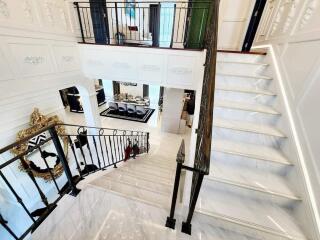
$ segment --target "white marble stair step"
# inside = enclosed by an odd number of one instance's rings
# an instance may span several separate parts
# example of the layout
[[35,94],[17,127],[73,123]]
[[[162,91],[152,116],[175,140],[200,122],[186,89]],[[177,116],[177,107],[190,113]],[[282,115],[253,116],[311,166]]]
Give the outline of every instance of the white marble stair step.
[[144,165],[138,166],[128,165],[124,165],[121,169],[128,172],[128,171],[133,172],[140,173],[144,174],[145,173],[151,174],[155,176],[160,177],[167,179],[172,179],[174,174],[175,173],[171,173],[160,171],[159,171],[156,169],[149,168],[145,168]]
[[167,184],[159,182],[152,181],[145,179],[141,178],[137,178],[136,176],[129,175],[119,171],[114,171],[104,176],[105,178],[114,179],[118,181],[139,187],[140,187],[147,190],[153,190],[158,192],[162,192],[166,194],[171,194],[173,188],[172,184]]
[[197,205],[197,211],[214,216],[228,222],[235,222],[239,225],[246,225],[254,229],[274,234],[275,236],[281,236],[285,239],[307,239],[301,229],[298,223],[295,219],[293,211],[289,209],[280,206],[274,202],[267,201],[263,198],[258,198],[254,195],[249,195],[242,191],[235,191],[235,188],[227,188],[217,185],[212,185],[208,184],[200,193]]
[[271,80],[274,78],[267,76],[261,75],[245,74],[240,74],[224,72],[217,70],[217,73],[216,74],[218,75],[230,77],[247,78],[258,79]]
[[217,55],[217,61],[232,61],[250,63],[258,63],[258,64],[263,62],[265,58],[265,55],[257,54],[247,54],[228,52],[218,52]]
[[276,115],[280,115],[280,113],[271,107],[265,105],[259,104],[250,104],[233,101],[225,101],[217,100],[219,101],[215,101],[215,107],[233,109],[240,110],[244,111],[261,113],[265,114]]
[[232,74],[249,75],[253,74],[258,75],[262,74],[266,69],[268,66],[268,64],[260,63],[249,63],[243,62],[225,61],[217,61],[216,67],[217,65],[217,70],[220,72],[228,73]]
[[120,171],[126,174],[137,177],[138,178],[145,179],[150,181],[163,183],[166,184],[172,184],[173,181],[174,180],[163,177],[156,176],[151,173],[138,172],[134,171],[128,171],[128,169],[120,168],[116,170],[119,171]]
[[227,86],[241,88],[248,88],[252,89],[253,88],[266,89],[270,88],[272,81],[269,79],[245,78],[247,77],[242,76],[238,76],[224,75],[217,74],[216,77],[216,87],[223,86]]
[[217,60],[217,63],[235,64],[250,65],[264,66],[265,67],[269,66],[269,64],[268,63],[260,62],[255,62],[245,61],[227,60]]
[[147,202],[156,204],[157,206],[161,206],[167,208],[169,208],[170,204],[170,194],[154,191],[143,189],[138,186],[132,185],[130,185],[124,182],[113,180],[108,179],[110,178],[104,178],[102,177],[90,183],[91,185],[103,188],[104,189],[113,191],[118,192],[125,195],[135,199],[140,199]]
[[241,121],[237,121],[220,118],[215,118],[213,121],[213,139],[220,140],[228,140],[238,142],[249,143],[271,147],[279,148],[286,138],[276,129],[271,126],[264,124],[260,124],[252,123]]
[[258,95],[275,96],[276,96],[276,94],[268,90],[263,89],[259,88],[251,88],[243,87],[233,86],[229,86],[221,84],[218,84],[215,89],[218,90],[232,92],[238,92],[251,94]]
[[273,148],[263,146],[252,144],[248,144],[235,142],[224,140],[214,140],[212,143],[212,151],[216,151],[225,153],[233,155],[237,155],[244,156],[250,158],[258,159],[266,161],[269,161],[285,165],[292,165],[288,159],[278,150]]
[[210,180],[232,185],[242,188],[244,188],[284,198],[300,201],[302,199],[294,193],[290,188],[287,183],[287,181],[284,176],[282,176],[273,172],[268,172],[264,170],[260,169],[253,169],[231,165],[227,164],[222,161],[213,161],[210,167],[210,174],[207,178]]
[[258,124],[242,121],[236,121],[227,119],[219,118],[214,118],[213,122],[213,126],[223,128],[231,129],[241,131],[245,131],[254,133],[267,135],[282,138],[286,138],[286,136],[279,130],[272,126],[263,124]]
[[166,164],[162,164],[156,161],[145,160],[143,161],[139,161],[138,164],[142,164],[148,166],[156,166],[164,170],[171,171],[173,170],[171,169],[175,169],[175,165],[177,164],[169,164],[171,165]]
[[161,173],[168,174],[172,174],[174,173],[174,169],[172,168],[164,168],[155,163],[153,164],[146,164],[146,162],[128,162],[127,161],[126,166],[133,168],[132,169],[140,168],[149,169],[152,171],[157,171]]

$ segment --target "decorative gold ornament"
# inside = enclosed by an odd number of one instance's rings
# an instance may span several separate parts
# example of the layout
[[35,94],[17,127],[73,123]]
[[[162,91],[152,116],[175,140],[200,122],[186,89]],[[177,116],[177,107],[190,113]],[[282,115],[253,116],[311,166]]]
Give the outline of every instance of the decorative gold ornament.
[[[18,132],[16,139],[18,141],[29,136],[34,133],[52,124],[64,124],[57,115],[50,117],[46,117],[45,115],[41,114],[38,108],[35,108],[33,112],[30,117],[30,128],[24,129]],[[47,181],[52,181],[52,177],[49,170],[46,168],[44,170],[34,164],[34,162],[30,159],[29,155],[24,155],[20,162],[19,169],[25,172],[31,171],[35,177],[39,177],[44,179]],[[64,147],[65,156],[68,157],[68,139],[65,135],[66,135],[66,131],[63,125],[59,125],[55,127],[55,128],[63,143]],[[26,141],[15,147],[10,151],[16,156],[23,153],[28,150],[31,138],[29,141]],[[63,167],[61,162],[57,162],[51,169],[52,174],[54,178],[57,178],[63,174]],[[53,144],[51,140],[47,144]],[[40,160],[43,161],[41,158],[40,156]],[[38,149],[34,151],[39,151]]]

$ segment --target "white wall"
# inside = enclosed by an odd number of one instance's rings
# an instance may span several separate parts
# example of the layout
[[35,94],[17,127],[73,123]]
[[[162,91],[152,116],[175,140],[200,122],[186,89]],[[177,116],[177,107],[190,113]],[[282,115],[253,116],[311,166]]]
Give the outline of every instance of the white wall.
[[[18,131],[29,126],[30,115],[35,107],[39,108],[42,113],[50,115],[58,114],[63,118],[64,111],[58,90],[75,85],[83,87],[88,96],[94,92],[94,83],[86,79],[82,73],[76,41],[70,15],[69,3],[62,0],[0,0],[0,7],[0,132],[0,148],[15,141]],[[16,162],[2,171],[29,207],[39,199],[37,191],[33,189],[26,174],[19,171]],[[51,191],[53,186],[40,179],[36,179],[45,192]],[[11,157],[7,154],[0,156],[0,164]],[[13,203],[17,204],[15,198],[10,195]],[[18,219],[14,219],[18,225]],[[1,195],[5,192],[1,191]],[[7,193],[4,197],[8,197]]]
[[202,74],[204,70],[205,55],[205,51],[194,51],[180,50],[164,49],[146,48],[115,46],[88,45],[79,45],[83,70],[87,78],[99,78],[109,80],[147,84],[155,84],[168,87],[187,89],[192,89],[196,90],[198,81],[202,81]]
[[253,0],[220,0],[219,17],[219,21],[218,44],[218,49],[229,50],[241,50],[241,49],[250,19],[255,1]]
[[[297,149],[298,167],[301,179],[295,179],[296,184],[301,183],[304,191],[307,205],[307,209],[314,213],[313,218],[313,225],[309,225],[310,228],[320,224],[319,218],[320,194],[319,190],[320,186],[320,164],[319,160],[320,152],[319,148],[320,136],[320,129],[319,125],[320,119],[319,107],[320,99],[319,91],[320,87],[320,0],[296,1],[289,1],[281,0],[275,1],[269,0],[266,6],[262,20],[257,33],[254,45],[258,47],[269,47],[271,56],[274,64],[276,63],[275,74],[279,82],[280,92],[285,101],[289,120],[291,124],[291,133],[295,141]],[[320,239],[319,228],[313,235],[314,239]],[[301,213],[304,217],[308,212]]]

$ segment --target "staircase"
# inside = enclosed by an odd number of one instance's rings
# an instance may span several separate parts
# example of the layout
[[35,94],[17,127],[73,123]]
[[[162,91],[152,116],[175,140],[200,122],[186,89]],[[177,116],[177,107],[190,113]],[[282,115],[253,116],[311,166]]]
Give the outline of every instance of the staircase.
[[205,178],[198,202],[196,211],[208,217],[209,222],[211,217],[216,224],[226,229],[232,229],[240,233],[244,233],[258,239],[307,239],[301,228],[301,219],[297,220],[297,212],[301,207],[302,201],[288,177],[295,168],[294,164],[285,154],[283,148],[287,148],[290,143],[287,137],[279,127],[283,117],[276,107],[277,97],[274,88],[272,77],[267,75],[269,66],[265,61],[266,55],[256,54],[218,53],[214,116],[210,175]]

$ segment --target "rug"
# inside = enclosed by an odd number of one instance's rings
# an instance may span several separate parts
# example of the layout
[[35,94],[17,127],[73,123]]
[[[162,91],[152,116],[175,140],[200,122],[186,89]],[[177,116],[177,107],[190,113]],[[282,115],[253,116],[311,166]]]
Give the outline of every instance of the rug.
[[109,108],[100,113],[101,116],[114,118],[126,120],[130,121],[134,121],[138,122],[147,123],[150,118],[154,112],[156,110],[149,108],[146,113],[146,114],[142,116],[138,116],[137,114],[121,114],[117,111],[110,110]]

